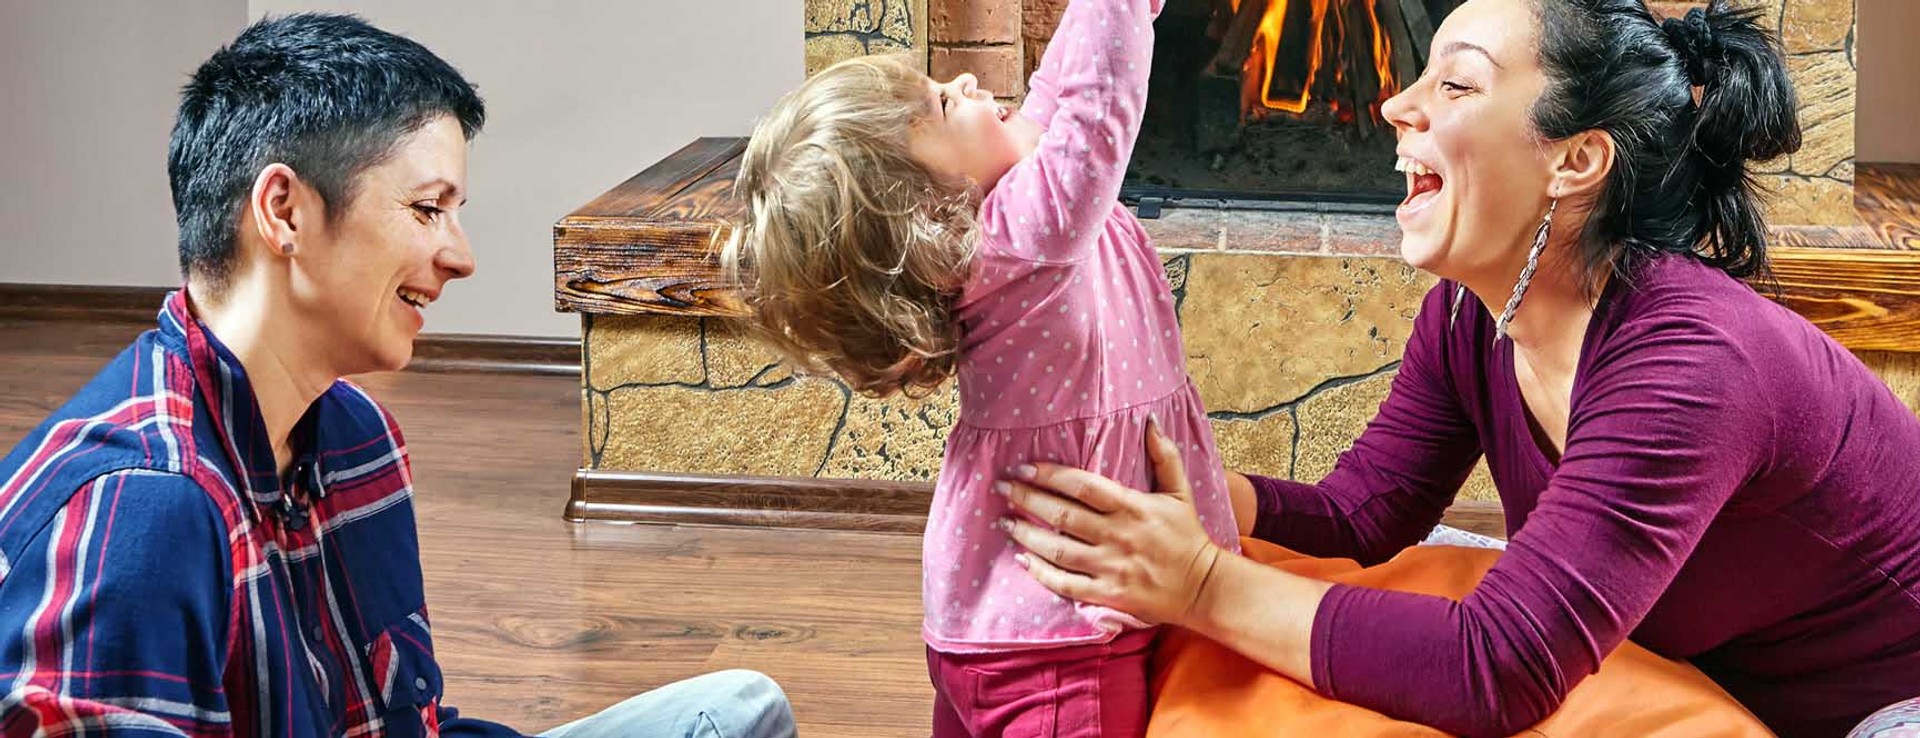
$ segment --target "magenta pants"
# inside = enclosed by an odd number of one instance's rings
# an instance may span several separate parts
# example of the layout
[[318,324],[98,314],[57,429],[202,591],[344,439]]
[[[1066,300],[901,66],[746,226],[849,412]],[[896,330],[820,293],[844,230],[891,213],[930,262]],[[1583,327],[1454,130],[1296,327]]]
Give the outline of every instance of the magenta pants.
[[1135,738],[1144,734],[1150,712],[1149,661],[1157,630],[1127,631],[1111,642],[1003,653],[951,654],[928,650],[929,676],[936,691],[932,738]]

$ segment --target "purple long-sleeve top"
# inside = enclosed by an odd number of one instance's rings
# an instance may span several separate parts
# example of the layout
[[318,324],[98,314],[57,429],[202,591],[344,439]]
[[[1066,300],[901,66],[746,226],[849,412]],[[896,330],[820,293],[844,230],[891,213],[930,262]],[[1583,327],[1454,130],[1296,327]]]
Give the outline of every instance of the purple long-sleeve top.
[[1881,706],[1920,695],[1920,422],[1870,370],[1816,327],[1722,272],[1684,256],[1648,260],[1629,280],[1612,279],[1587,330],[1577,366],[1563,454],[1542,443],[1516,385],[1511,341],[1494,341],[1493,320],[1471,296],[1450,321],[1455,285],[1443,281],[1423,304],[1389,397],[1361,437],[1317,486],[1260,477],[1256,536],[1308,554],[1382,562],[1432,529],[1483,452],[1499,492],[1511,537],[1508,551],[1463,601],[1348,586],[1334,587],[1319,606],[1312,630],[1312,670],[1317,689],[1331,697],[1464,735],[1509,735],[1541,719],[1628,637],[1662,655],[1692,661],[1782,736],[1837,736]]

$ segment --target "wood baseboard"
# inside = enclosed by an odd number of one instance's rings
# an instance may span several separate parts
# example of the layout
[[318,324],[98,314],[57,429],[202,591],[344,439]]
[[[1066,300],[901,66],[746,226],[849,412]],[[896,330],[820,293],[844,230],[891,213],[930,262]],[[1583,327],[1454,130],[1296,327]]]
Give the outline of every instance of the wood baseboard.
[[[574,522],[600,521],[777,528],[802,528],[918,534],[924,531],[933,489],[931,484],[854,479],[734,476],[676,473],[650,473],[578,469],[564,516]],[[1460,501],[1450,509],[1442,521],[1453,527],[1505,539],[1506,533],[1502,508],[1494,502]]]
[[[581,369],[581,343],[578,339],[446,333],[425,333],[416,340],[414,360],[406,368],[410,371],[443,372],[456,371],[579,376]],[[114,323],[153,324],[167,294],[175,287],[147,287],[0,283],[0,319],[33,320],[69,320]]]
[[426,333],[416,338],[413,358],[407,367],[407,371],[444,372],[480,372],[551,375],[580,377],[582,369],[582,345],[579,340],[565,338],[442,333]]
[[575,522],[610,521],[912,533],[922,533],[933,491],[930,484],[868,480],[630,472],[581,469],[575,475],[565,517]]
[[165,296],[175,288],[126,286],[0,283],[0,318],[44,320],[81,320],[101,322],[155,323]]

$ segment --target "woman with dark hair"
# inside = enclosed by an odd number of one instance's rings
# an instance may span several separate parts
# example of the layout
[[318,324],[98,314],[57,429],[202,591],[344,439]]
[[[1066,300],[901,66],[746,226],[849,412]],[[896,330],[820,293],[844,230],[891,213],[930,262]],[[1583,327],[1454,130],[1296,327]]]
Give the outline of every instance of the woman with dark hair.
[[1459,601],[1305,578],[1221,551],[1200,531],[1175,457],[1160,470],[1162,496],[1127,489],[1088,471],[1035,464],[1003,489],[1032,519],[1008,522],[1036,578],[1060,594],[1184,627],[1327,696],[1458,734],[1510,735],[1548,716],[1627,639],[1703,671],[1773,730],[1788,736],[1838,736],[1880,707],[1920,695],[1920,421],[1861,362],[1813,326],[1740,281],[1766,272],[1765,232],[1748,165],[1796,151],[1800,142],[1792,89],[1776,44],[1755,13],[1722,3],[1660,23],[1639,0],[1470,0],[1444,21],[1424,75],[1383,108],[1396,130],[1409,193],[1399,210],[1405,259],[1442,279],[1423,304],[1388,400],[1333,473],[1315,485],[1238,475],[1243,531],[1301,553],[1376,564],[1392,558],[1432,530],[1476,460],[1484,454],[1507,514],[1510,546]]
[[[157,328],[144,334],[0,461],[0,734],[83,736],[516,736],[510,727],[460,715],[446,704],[424,594],[407,447],[391,415],[345,376],[405,367],[430,304],[476,267],[463,227],[468,144],[485,122],[485,105],[469,82],[428,48],[348,15],[300,14],[257,21],[196,69],[183,92],[168,159],[185,285],[158,307]],[[625,736],[793,736],[796,727],[784,692],[764,674],[733,669],[676,682],[544,733],[553,738]],[[543,679],[537,689],[567,688]]]

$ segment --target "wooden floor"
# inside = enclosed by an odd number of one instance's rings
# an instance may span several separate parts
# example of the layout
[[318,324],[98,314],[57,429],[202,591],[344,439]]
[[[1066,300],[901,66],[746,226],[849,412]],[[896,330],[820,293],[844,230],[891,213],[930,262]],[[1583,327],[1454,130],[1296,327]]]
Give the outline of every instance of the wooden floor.
[[[451,704],[474,716],[499,720],[533,733],[681,677],[735,666],[767,672],[786,688],[805,736],[907,736],[927,733],[930,694],[919,635],[918,538],[904,535],[568,524],[559,517],[581,445],[577,379],[535,376],[396,373],[358,379],[399,418],[413,458],[428,597]],[[9,448],[135,336],[142,326],[0,319],[0,448]]]

